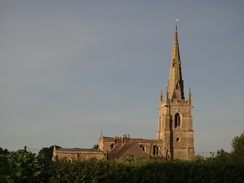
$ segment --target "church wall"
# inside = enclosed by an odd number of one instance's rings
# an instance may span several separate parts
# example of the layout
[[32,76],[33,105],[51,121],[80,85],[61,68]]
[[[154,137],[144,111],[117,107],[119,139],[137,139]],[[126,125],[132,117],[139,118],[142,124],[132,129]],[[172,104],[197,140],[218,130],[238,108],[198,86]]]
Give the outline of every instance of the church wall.
[[59,160],[63,161],[63,160],[67,161],[65,160],[82,159],[87,159],[85,160],[95,158],[100,160],[101,159],[105,158],[104,153],[100,151],[88,151],[76,150],[78,151],[74,150],[56,150],[54,154],[55,157],[52,158],[55,160]]
[[186,149],[174,149],[174,158],[184,159],[188,159],[188,150]]

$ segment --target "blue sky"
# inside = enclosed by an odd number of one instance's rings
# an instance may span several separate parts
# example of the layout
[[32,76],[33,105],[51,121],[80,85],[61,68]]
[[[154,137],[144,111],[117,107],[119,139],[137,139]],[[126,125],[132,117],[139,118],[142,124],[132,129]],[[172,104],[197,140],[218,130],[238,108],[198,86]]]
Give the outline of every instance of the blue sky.
[[136,0],[98,0],[74,1],[55,0],[51,1],[1,0],[0,7],[0,147],[16,150],[26,146],[33,150],[51,146],[55,143],[63,147],[91,147],[97,143],[101,130],[105,136],[118,136],[122,133],[130,134],[133,138],[139,137],[152,139],[156,138],[159,100],[160,89],[165,92],[167,84],[175,24],[174,19],[179,18],[178,26],[180,50],[184,83],[186,94],[190,86],[192,91],[193,113],[193,122],[195,134],[195,152],[202,152],[216,151],[222,148],[227,151],[231,151],[231,141],[235,136],[239,136],[244,129],[244,86],[243,82],[244,52],[244,24],[243,1],[216,0],[198,1],[188,0],[184,1]]

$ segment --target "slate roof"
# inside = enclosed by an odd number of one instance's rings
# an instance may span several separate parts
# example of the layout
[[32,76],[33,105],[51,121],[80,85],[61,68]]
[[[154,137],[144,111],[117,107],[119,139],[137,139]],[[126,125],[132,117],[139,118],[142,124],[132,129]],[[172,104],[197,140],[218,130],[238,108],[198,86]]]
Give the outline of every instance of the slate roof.
[[133,157],[138,157],[142,155],[146,155],[146,154],[135,141],[132,141],[128,142],[115,144],[117,145],[109,152],[108,157],[109,160],[114,159],[119,159],[125,154],[129,154],[135,156]]

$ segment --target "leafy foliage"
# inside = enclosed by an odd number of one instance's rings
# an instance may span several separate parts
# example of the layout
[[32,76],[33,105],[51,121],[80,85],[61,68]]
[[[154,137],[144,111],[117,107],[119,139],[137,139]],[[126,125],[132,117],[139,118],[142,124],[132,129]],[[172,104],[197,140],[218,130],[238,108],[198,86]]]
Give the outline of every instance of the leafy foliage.
[[51,160],[53,153],[53,146],[48,147],[50,148],[46,147],[43,148],[39,151],[38,156],[39,157],[43,159],[50,160]]
[[232,154],[232,158],[239,161],[244,161],[244,130],[241,135],[236,137],[234,137],[234,139],[232,141],[232,147],[233,149]]
[[50,181],[53,182],[106,182],[146,182],[215,182],[243,182],[242,174],[244,170],[244,164],[237,164],[230,161],[223,161],[219,159],[209,159],[200,162],[198,161],[184,161],[180,160],[171,162],[165,162],[157,160],[147,160],[139,161],[123,162],[100,160],[76,160],[69,164],[62,162],[56,162],[56,168],[55,168]]
[[1,164],[0,172],[3,182],[39,182],[39,176],[41,173],[41,165],[36,157],[34,153],[23,151],[25,150],[18,150],[20,151],[12,152],[5,156],[0,156]]
[[[38,158],[39,158],[43,161],[47,162],[51,160],[52,158],[54,146],[49,146],[51,147],[44,147],[40,150],[38,154]],[[60,146],[56,146],[57,149],[61,148]]]
[[4,149],[0,147],[0,154],[5,155],[9,154],[10,152],[9,153],[8,149]]
[[[42,164],[41,168],[41,172],[40,177],[42,182],[48,182],[51,176],[54,166],[52,161],[51,161],[53,153],[54,146],[49,146],[51,147],[45,147],[40,150],[37,157],[38,161]],[[56,148],[61,148],[60,146],[56,146]]]
[[144,159],[135,159],[131,161],[113,161],[90,159],[92,160],[74,160],[70,163],[49,161],[49,163],[44,164],[44,161],[32,153],[23,151],[18,151],[7,155],[0,155],[0,182],[43,182],[60,183],[97,182],[106,182],[110,183],[123,182],[139,182],[143,183],[150,182],[225,182],[243,182],[244,163],[232,161],[228,156],[219,155],[205,159],[197,158],[192,161],[175,160],[171,162],[167,162],[160,160],[153,160],[148,158]]

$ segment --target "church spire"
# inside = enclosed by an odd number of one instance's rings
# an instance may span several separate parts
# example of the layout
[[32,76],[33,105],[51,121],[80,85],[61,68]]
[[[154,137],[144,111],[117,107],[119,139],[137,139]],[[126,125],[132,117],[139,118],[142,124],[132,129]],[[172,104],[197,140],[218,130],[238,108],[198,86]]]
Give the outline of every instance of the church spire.
[[184,89],[182,77],[181,68],[181,64],[179,48],[178,37],[177,25],[176,24],[175,29],[174,38],[172,52],[172,56],[170,66],[170,70],[168,84],[167,90],[168,94],[168,99],[174,100],[173,99],[179,100],[184,99]]

